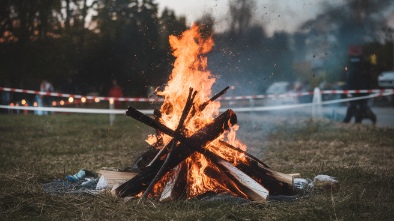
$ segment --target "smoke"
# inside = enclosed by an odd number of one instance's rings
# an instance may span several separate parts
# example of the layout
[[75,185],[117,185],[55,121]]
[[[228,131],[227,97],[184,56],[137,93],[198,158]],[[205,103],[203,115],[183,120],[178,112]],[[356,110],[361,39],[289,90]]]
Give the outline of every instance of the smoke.
[[312,61],[318,58],[322,60],[322,68],[330,70],[337,73],[346,61],[348,47],[352,45],[362,45],[374,41],[379,41],[379,33],[385,24],[385,15],[388,11],[392,10],[394,6],[394,2],[390,1],[370,0],[350,0],[340,5],[334,5],[322,4],[322,12],[313,19],[307,21],[300,26],[300,31],[294,35],[295,45],[298,53],[297,57]]

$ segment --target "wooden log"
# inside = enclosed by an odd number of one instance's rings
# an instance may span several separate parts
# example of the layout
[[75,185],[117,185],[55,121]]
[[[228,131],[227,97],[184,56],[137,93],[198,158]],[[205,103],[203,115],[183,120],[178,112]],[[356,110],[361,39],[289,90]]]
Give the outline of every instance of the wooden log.
[[218,185],[218,187],[212,191],[216,193],[221,193],[228,192],[237,197],[248,198],[248,197],[249,196],[239,189],[238,185],[239,184],[235,182],[224,173],[223,168],[223,167],[213,162],[209,159],[208,158],[206,159],[210,162],[208,166],[205,168],[204,173],[207,176],[211,179],[215,180],[215,181]]
[[[145,200],[153,188],[153,187],[166,172],[166,167],[168,164],[171,158],[171,156],[175,147],[177,142],[178,142],[176,138],[172,140],[172,143],[169,152],[166,157],[166,158],[161,167],[150,184],[145,191],[141,198],[143,200]],[[184,122],[191,108],[192,108],[194,99],[197,93],[197,91],[193,91],[193,89],[189,87],[189,94],[184,108],[177,127],[175,131],[177,133],[181,133],[181,132],[183,128]]]
[[[251,158],[247,155],[245,155],[245,161],[237,161],[236,167],[243,172],[249,176],[265,188],[269,190],[270,195],[288,195],[293,193],[293,178],[289,175],[278,172],[270,168],[265,165],[258,163],[261,162],[254,159],[256,158]],[[222,158],[211,151],[207,148],[197,150],[202,153],[207,157],[211,159],[219,158],[222,159]]]
[[173,174],[170,180],[166,184],[161,194],[161,196],[159,200],[160,202],[164,202],[182,199],[186,197],[186,189],[187,179],[186,181],[187,173],[187,166],[185,162],[182,162],[174,168],[171,170],[173,170]]
[[[203,111],[207,105],[226,93],[229,88],[229,86],[223,89],[223,90],[216,94],[207,101],[202,104],[198,107],[199,111]],[[161,157],[167,154],[170,148],[171,144],[172,141],[169,142],[170,145],[165,146],[165,147],[160,149],[160,150],[150,163],[147,165],[149,166],[160,157]],[[158,139],[157,145],[156,143],[155,146],[162,146],[163,144],[162,135],[161,137],[162,132],[158,129],[156,129],[156,135]],[[154,109],[154,116],[157,122],[159,122],[159,118],[161,118],[162,114],[158,109]],[[192,110],[189,117],[188,117],[186,122],[187,122],[195,115],[197,108],[194,106],[192,106]],[[186,107],[189,108],[190,103],[189,105],[187,103]],[[195,96],[194,94],[193,99],[193,101]],[[189,96],[190,98],[190,93]],[[179,128],[182,129],[184,128]]]
[[[242,161],[237,161],[236,167],[244,172],[250,176],[255,180],[265,187],[270,190],[270,195],[285,195],[292,194],[294,190],[293,185],[294,178],[290,175],[279,172],[274,170],[264,163],[252,155],[223,141],[220,141],[219,144],[225,147],[244,154],[246,159]],[[216,149],[221,148],[214,146],[208,149]]]
[[104,177],[108,184],[108,188],[112,188],[115,184],[121,184],[126,182],[138,174],[139,173],[126,172],[118,171],[104,170],[102,169],[98,171],[99,176],[104,176]]
[[[279,173],[254,160],[250,157],[246,163],[240,162],[235,166],[263,186],[269,191],[271,195],[289,195],[293,194],[293,185],[292,180],[289,179],[281,173]],[[128,108],[137,119],[144,119],[147,125],[156,128],[162,128],[163,130],[159,129],[163,132],[171,136],[176,136],[178,140],[184,142],[188,148],[193,148],[198,151],[204,154],[209,150],[203,148],[205,145],[195,148],[197,146],[189,144],[189,141],[186,141],[186,138],[167,127],[157,122],[148,122],[152,119],[146,116],[141,113],[139,114],[137,110]],[[234,117],[232,124],[236,122],[236,116],[234,112],[235,119]]]
[[269,191],[259,183],[248,175],[233,165],[207,149],[201,149],[198,151],[202,153],[220,168],[222,172],[226,174],[227,177],[235,183],[237,188],[247,196],[245,198],[255,201],[261,202],[266,201],[269,195]]
[[255,201],[260,202],[264,202],[268,199],[269,193],[269,191],[263,187],[263,186],[234,166],[230,163],[224,160],[219,160],[219,164],[224,168],[226,168],[222,170],[227,174],[227,176],[238,183],[238,187],[245,193],[246,193],[249,199]]
[[254,161],[247,162],[249,163],[239,162],[236,167],[252,178],[266,188],[270,193],[270,195],[289,195],[294,194],[293,183],[293,178],[286,174],[275,171],[269,168],[266,168],[262,165]]
[[[231,110],[227,110],[203,128],[199,130],[190,137],[186,138],[167,127],[155,121],[151,118],[143,114],[137,110],[129,107],[129,108],[126,114],[148,125],[160,130],[165,133],[174,137],[181,141],[176,147],[173,154],[175,156],[168,164],[164,170],[166,172],[173,168],[192,154],[195,150],[200,149],[218,137],[228,128],[237,122],[235,113]],[[118,187],[115,191],[117,195],[121,197],[130,196],[134,196],[145,190],[159,170],[164,162],[164,159],[160,158],[144,171],[140,173],[132,179]]]

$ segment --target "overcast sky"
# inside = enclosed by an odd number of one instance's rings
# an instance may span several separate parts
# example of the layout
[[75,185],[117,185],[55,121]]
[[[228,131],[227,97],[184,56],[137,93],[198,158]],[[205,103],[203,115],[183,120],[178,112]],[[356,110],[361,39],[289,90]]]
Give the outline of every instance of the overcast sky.
[[[284,30],[292,32],[297,29],[298,25],[307,20],[314,17],[322,11],[322,4],[341,4],[343,0],[274,0],[256,0],[257,5],[256,5],[254,13],[256,19],[260,22],[264,22],[266,30],[269,34],[277,30]],[[215,29],[218,31],[225,29],[227,26],[226,19],[228,16],[228,4],[229,0],[155,0],[159,5],[159,13],[166,7],[175,11],[177,16],[185,16],[189,25],[195,20],[200,18],[203,14],[208,13],[212,14],[216,20]]]

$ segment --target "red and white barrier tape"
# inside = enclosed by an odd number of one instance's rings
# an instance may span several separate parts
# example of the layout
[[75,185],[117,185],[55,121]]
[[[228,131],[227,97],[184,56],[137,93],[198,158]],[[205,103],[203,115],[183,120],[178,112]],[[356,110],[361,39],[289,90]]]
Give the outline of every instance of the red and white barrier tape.
[[71,94],[62,93],[48,92],[29,90],[22,89],[10,88],[0,87],[0,91],[6,91],[20,93],[32,94],[39,95],[48,96],[61,97],[65,97],[67,98],[72,97],[76,99],[79,99],[84,98],[88,100],[92,100],[109,101],[111,100],[116,101],[120,101],[139,102],[160,102],[164,100],[161,98],[133,98],[123,97],[125,98],[119,97],[112,97],[92,96],[87,96]]
[[[385,96],[389,95],[394,94],[394,90],[389,90],[383,93],[377,93],[366,96],[358,97],[353,97],[344,99],[340,99],[327,101],[311,103],[307,103],[287,105],[271,106],[247,107],[235,108],[231,108],[236,112],[248,112],[255,111],[253,112],[263,111],[280,110],[297,108],[308,107],[330,104],[346,102],[351,101],[371,98],[381,96]],[[0,108],[18,110],[43,111],[57,112],[80,113],[103,114],[125,114],[125,110],[102,109],[80,108],[70,108],[48,107],[42,107],[20,106],[16,106],[0,105]],[[147,110],[139,110],[145,114],[153,114],[153,109],[149,109]],[[218,111],[222,112],[226,110],[226,108],[222,108]]]
[[[30,90],[11,88],[0,87],[0,91],[7,91],[11,92],[33,94],[46,96],[65,97],[67,98],[72,97],[78,99],[84,98],[88,100],[110,101],[111,100],[115,101],[136,102],[162,102],[164,98],[141,98],[119,97],[113,97],[91,96],[87,96],[71,94],[60,93],[50,92],[46,92]],[[313,95],[313,92],[289,92],[291,93],[279,94],[258,95],[248,96],[240,96],[224,97],[220,97],[216,100],[241,100],[254,99],[273,98],[296,97],[308,95]],[[394,89],[366,89],[364,90],[323,90],[319,93],[324,94],[349,94],[366,93],[375,94],[394,93]]]

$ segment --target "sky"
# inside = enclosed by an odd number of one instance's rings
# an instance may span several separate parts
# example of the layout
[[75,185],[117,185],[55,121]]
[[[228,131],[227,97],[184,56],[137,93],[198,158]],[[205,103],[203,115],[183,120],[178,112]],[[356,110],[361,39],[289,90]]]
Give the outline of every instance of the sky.
[[[275,31],[284,31],[293,32],[306,20],[316,17],[322,10],[322,5],[326,4],[335,5],[342,4],[343,0],[272,0],[256,0],[256,4],[257,4],[253,13],[258,23],[264,23],[267,34],[271,35]],[[159,15],[164,8],[166,7],[175,11],[176,16],[185,16],[188,24],[189,25],[206,13],[209,13],[213,15],[216,21],[215,30],[220,32],[226,29],[228,18],[228,8],[229,0],[155,0],[159,7]]]

